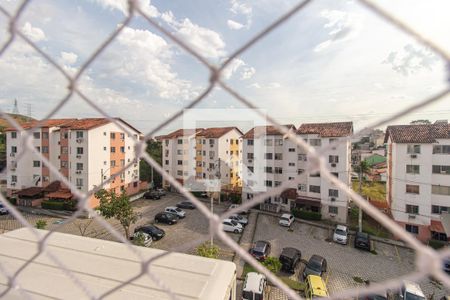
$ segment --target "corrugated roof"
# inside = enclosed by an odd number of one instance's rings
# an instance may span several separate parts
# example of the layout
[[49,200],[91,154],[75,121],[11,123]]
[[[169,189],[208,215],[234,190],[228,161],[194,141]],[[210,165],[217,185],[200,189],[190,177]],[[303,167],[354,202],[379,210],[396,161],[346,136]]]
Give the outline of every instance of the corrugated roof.
[[[264,135],[283,135],[276,127],[272,125],[267,125],[269,126],[257,126],[253,128],[247,132],[241,137],[245,139],[250,139],[255,137],[255,133],[257,138],[258,137]],[[296,130],[295,126],[292,124],[285,124],[287,125],[282,125],[290,129]]]
[[386,131],[385,140],[385,144],[387,141],[390,136],[393,143],[432,143],[436,142],[436,139],[446,139],[450,138],[450,126],[445,122],[441,122],[433,124],[404,125],[388,126]]
[[235,129],[242,135],[242,132],[236,127],[218,127],[214,128],[207,128],[197,133],[197,136],[199,136],[207,138],[219,138],[229,132]]
[[298,128],[297,133],[300,134],[317,134],[321,137],[339,137],[350,136],[353,132],[353,122],[333,122],[331,123],[307,123],[303,124]]

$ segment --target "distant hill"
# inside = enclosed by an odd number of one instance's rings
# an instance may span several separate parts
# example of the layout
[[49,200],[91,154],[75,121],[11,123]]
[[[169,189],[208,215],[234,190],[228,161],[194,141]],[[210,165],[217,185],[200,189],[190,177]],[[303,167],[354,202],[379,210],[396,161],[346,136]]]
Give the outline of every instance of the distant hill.
[[[25,122],[36,120],[20,114],[9,114],[11,113],[7,114],[12,117],[14,119],[20,124],[27,123]],[[0,132],[3,132],[4,129],[11,126],[11,125],[5,118],[1,117],[0,118]]]

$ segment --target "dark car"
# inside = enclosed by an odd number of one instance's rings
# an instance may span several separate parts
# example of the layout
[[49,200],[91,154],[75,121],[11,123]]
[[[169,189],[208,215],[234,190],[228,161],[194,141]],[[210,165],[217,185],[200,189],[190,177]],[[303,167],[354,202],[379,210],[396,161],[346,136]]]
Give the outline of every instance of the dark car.
[[162,212],[157,214],[156,215],[154,219],[156,223],[165,223],[170,225],[174,224],[178,222],[178,217],[175,215],[170,213]]
[[305,278],[309,275],[313,275],[322,276],[327,270],[327,263],[326,259],[321,256],[317,255],[312,255],[305,267],[303,274],[304,279]]
[[445,259],[444,257],[443,265],[443,269],[446,273],[450,274],[450,257],[446,257]]
[[160,194],[156,191],[149,191],[143,194],[145,195],[143,197],[146,199],[152,199],[159,200],[161,198]]
[[252,247],[249,251],[250,254],[255,258],[260,261],[264,261],[269,255],[271,251],[271,245],[269,242],[265,241],[256,241],[258,242],[254,243]]
[[143,232],[149,235],[150,235],[153,240],[158,240],[165,236],[165,234],[164,230],[163,230],[158,227],[154,225],[144,225],[146,226],[139,227],[134,230],[134,233],[141,232]]
[[3,206],[4,205],[0,203],[0,215],[4,215],[9,213],[7,209]]
[[295,248],[289,247],[285,247],[287,248],[283,248],[282,252],[279,257],[279,259],[282,265],[281,269],[287,272],[294,273],[297,266],[300,263],[301,259],[301,251]]
[[369,251],[371,250],[371,246],[370,237],[367,233],[360,232],[356,232],[354,243],[354,247],[357,248]]
[[176,207],[186,209],[194,209],[196,208],[194,204],[192,202],[188,201],[183,201],[178,203],[177,202]]

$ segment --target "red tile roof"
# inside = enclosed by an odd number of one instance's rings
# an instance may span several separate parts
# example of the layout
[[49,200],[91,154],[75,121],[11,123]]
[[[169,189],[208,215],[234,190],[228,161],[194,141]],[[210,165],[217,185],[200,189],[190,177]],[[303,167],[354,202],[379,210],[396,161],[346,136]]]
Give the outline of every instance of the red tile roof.
[[332,123],[309,123],[303,124],[298,128],[297,133],[300,134],[317,134],[321,137],[339,137],[350,136],[353,132],[353,122],[334,122]]
[[386,132],[385,138],[385,142],[387,142],[390,136],[392,142],[397,143],[432,143],[436,142],[436,139],[450,139],[450,125],[445,122],[438,122],[440,123],[429,124],[407,125],[402,125],[388,126]]
[[84,119],[80,119],[68,124],[62,126],[62,127],[66,127],[70,129],[77,130],[87,130],[103,125],[110,123],[110,120],[106,118],[86,118]]
[[[257,126],[253,128],[247,132],[241,137],[245,139],[250,139],[254,138],[256,132],[256,137],[258,137],[264,135],[283,135],[275,126],[271,125],[267,126]],[[282,126],[289,128],[290,129],[296,130],[295,126],[292,124],[286,124]]]
[[[48,120],[43,120],[39,121],[37,120],[25,123],[21,126],[25,129],[30,129],[36,126],[40,128],[44,127],[45,128],[52,127],[56,127],[64,125],[67,125],[77,120],[78,119],[46,119]],[[9,127],[4,130],[6,131],[17,131],[17,129],[13,127]]]
[[235,129],[239,132],[240,135],[242,135],[242,132],[236,127],[219,127],[215,128],[208,128],[204,129],[198,133],[197,132],[197,136],[200,136],[206,138],[219,138],[229,132]]
[[157,138],[161,139],[159,140],[167,139],[171,139],[181,137],[185,137],[193,135],[198,132],[202,131],[204,129],[200,128],[198,129],[179,129],[170,133],[166,135],[158,136]]

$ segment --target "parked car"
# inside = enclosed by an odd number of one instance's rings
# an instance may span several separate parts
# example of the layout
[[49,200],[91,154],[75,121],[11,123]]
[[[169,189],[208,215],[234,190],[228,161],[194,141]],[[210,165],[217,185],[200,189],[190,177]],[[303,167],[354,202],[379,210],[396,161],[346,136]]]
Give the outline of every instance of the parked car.
[[166,195],[166,191],[162,188],[157,188],[156,191],[160,196],[165,196]]
[[401,289],[399,295],[400,299],[405,300],[425,300],[426,298],[423,292],[418,284],[414,282],[405,280]]
[[443,264],[443,269],[446,273],[450,273],[450,257],[446,257],[445,259],[444,257]]
[[4,205],[0,203],[0,215],[4,215],[9,213],[7,209],[3,206]]
[[360,232],[356,232],[354,243],[354,247],[357,248],[369,251],[371,250],[371,245],[370,236],[366,233]]
[[295,248],[291,247],[285,247],[287,248],[283,248],[281,253],[279,257],[279,259],[282,265],[281,269],[287,272],[294,273],[296,268],[300,262],[301,260],[301,251]]
[[174,224],[178,222],[178,218],[175,214],[163,212],[156,214],[155,218],[154,219],[156,223],[165,223],[170,225]]
[[140,231],[136,232],[135,232],[132,239],[134,240],[138,239],[141,234],[143,237],[143,243],[145,247],[150,247],[153,241],[152,237],[148,234],[144,232]]
[[186,209],[195,209],[196,207],[192,202],[188,201],[183,201],[178,203],[177,202],[176,207]]
[[265,293],[267,282],[265,275],[259,273],[253,272],[249,272],[246,276],[243,286],[242,299],[245,300],[261,300],[265,299]]
[[245,217],[238,214],[234,214],[229,217],[229,218],[239,223],[244,226],[246,226],[248,223],[248,219]]
[[279,224],[279,225],[284,226],[290,227],[292,223],[293,223],[295,219],[293,215],[289,214],[284,214],[280,217]]
[[153,240],[158,240],[165,236],[165,234],[164,230],[160,229],[160,228],[154,225],[149,224],[149,225],[142,226],[135,229],[134,232],[135,233],[139,232],[143,232],[149,235],[150,235]]
[[[240,207],[240,205],[238,204],[231,204],[228,209],[229,210]],[[240,214],[246,214],[249,212],[245,210],[242,210],[237,212]]]
[[237,233],[241,233],[243,230],[243,228],[241,224],[231,219],[224,219],[222,222],[223,226],[223,230],[225,231]]
[[348,230],[347,226],[341,225],[336,225],[333,236],[333,241],[337,243],[346,245],[348,242]]
[[305,294],[307,300],[311,300],[314,298],[324,298],[329,297],[329,295],[325,284],[323,280],[320,276],[314,275],[308,275],[305,280],[306,283]]
[[147,192],[143,194],[145,195],[143,197],[146,199],[150,199],[159,200],[160,198],[160,196],[158,192],[154,191],[147,191]]
[[260,240],[253,244],[253,245],[249,251],[250,254],[258,260],[260,261],[264,261],[270,254],[271,250],[271,245],[268,241],[264,241]]
[[180,218],[184,218],[186,214],[186,212],[181,209],[180,208],[171,206],[172,207],[166,207],[165,210],[166,213],[170,213],[175,215]]
[[326,259],[321,256],[317,255],[312,255],[305,267],[303,274],[303,278],[305,278],[309,275],[313,275],[322,276],[327,270],[327,263]]

